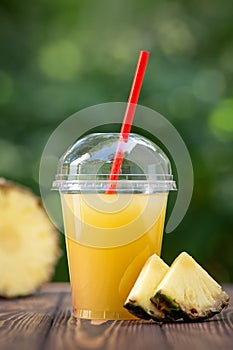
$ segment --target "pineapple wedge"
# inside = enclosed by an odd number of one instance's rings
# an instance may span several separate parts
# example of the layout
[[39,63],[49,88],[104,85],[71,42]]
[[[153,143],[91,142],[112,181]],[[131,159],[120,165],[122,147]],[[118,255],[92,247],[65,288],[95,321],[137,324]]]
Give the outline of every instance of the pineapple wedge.
[[147,319],[147,320],[152,319],[158,321],[165,320],[165,314],[156,307],[150,300],[157,286],[162,279],[165,274],[169,269],[168,265],[158,256],[155,254],[149,257],[141,271],[126,301],[124,307],[131,313],[140,318]]
[[161,282],[157,287],[153,297],[151,299],[152,302],[169,317],[175,320],[182,318],[189,321],[206,319],[211,317],[220,312],[223,308],[227,306],[229,302],[229,296],[224,292],[223,292],[221,287],[188,253],[182,252],[175,260],[167,273]]
[[45,211],[42,207],[40,200],[29,190],[0,178],[0,296],[7,297],[14,297],[27,295],[32,293],[45,282],[50,279],[60,253],[58,238],[58,234],[48,217]]

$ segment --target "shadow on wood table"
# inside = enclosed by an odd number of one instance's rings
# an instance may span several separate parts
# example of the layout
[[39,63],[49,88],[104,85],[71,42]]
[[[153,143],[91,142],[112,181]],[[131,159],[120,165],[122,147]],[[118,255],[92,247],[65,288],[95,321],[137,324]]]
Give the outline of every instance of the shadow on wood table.
[[[64,350],[85,350],[90,349],[97,350],[114,349],[125,350],[156,350],[178,349],[197,350],[233,350],[233,310],[232,303],[222,313],[207,321],[192,323],[171,323],[160,326],[156,323],[141,320],[121,321],[100,321],[76,320],[72,315],[70,288],[66,283],[46,284],[42,289],[33,296],[10,300],[0,298],[0,350],[7,350]],[[233,300],[233,286],[227,285],[223,287]]]

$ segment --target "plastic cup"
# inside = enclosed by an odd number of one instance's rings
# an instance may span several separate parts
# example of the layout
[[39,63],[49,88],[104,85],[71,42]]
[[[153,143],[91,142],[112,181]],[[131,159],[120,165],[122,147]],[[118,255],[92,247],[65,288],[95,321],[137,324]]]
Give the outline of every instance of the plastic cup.
[[60,158],[56,179],[53,183],[53,189],[59,190],[61,198],[65,230],[74,315],[79,318],[94,319],[134,319],[135,317],[122,307],[140,271],[148,257],[154,253],[160,255],[168,193],[176,188],[172,175],[170,163],[164,152],[157,146],[146,138],[136,134],[130,134],[128,141],[124,146],[124,158],[115,188],[114,194],[107,194],[106,190],[109,185],[109,174],[119,140],[119,133],[103,134],[98,133],[89,135],[79,140]]

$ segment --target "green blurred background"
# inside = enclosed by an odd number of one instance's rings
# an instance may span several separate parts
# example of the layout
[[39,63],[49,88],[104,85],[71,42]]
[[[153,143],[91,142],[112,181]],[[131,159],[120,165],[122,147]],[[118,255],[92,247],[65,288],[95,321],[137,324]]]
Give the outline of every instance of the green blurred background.
[[[0,7],[0,175],[28,186],[39,195],[38,174],[40,157],[47,139],[54,129],[67,117],[77,111],[88,106],[105,102],[126,101],[129,91],[139,51],[143,49],[152,52],[144,81],[139,103],[156,110],[169,119],[181,134],[190,152],[194,167],[195,185],[192,201],[187,214],[177,229],[172,234],[165,234],[162,256],[169,264],[181,250],[187,250],[220,282],[233,282],[233,136],[233,0],[195,0],[191,1],[141,0],[96,1],[84,0],[56,0],[32,2],[28,0],[1,0]],[[54,281],[69,280],[65,252],[57,265]],[[64,249],[64,238],[61,234],[61,244]]]

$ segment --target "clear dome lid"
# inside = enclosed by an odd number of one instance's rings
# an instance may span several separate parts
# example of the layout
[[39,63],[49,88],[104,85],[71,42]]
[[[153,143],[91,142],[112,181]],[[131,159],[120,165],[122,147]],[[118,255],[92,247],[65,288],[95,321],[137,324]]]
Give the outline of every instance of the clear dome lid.
[[[59,160],[56,178],[52,185],[52,189],[67,193],[92,192],[96,192],[104,193],[110,181],[109,176],[114,157],[119,143],[120,133],[97,133],[90,134],[80,139],[71,146],[63,155]],[[146,138],[140,135],[132,133],[129,137],[127,142],[123,142],[124,157],[118,178],[116,186],[116,192],[133,193],[145,193],[166,192],[177,189],[173,179],[170,162],[168,158],[161,148]]]

